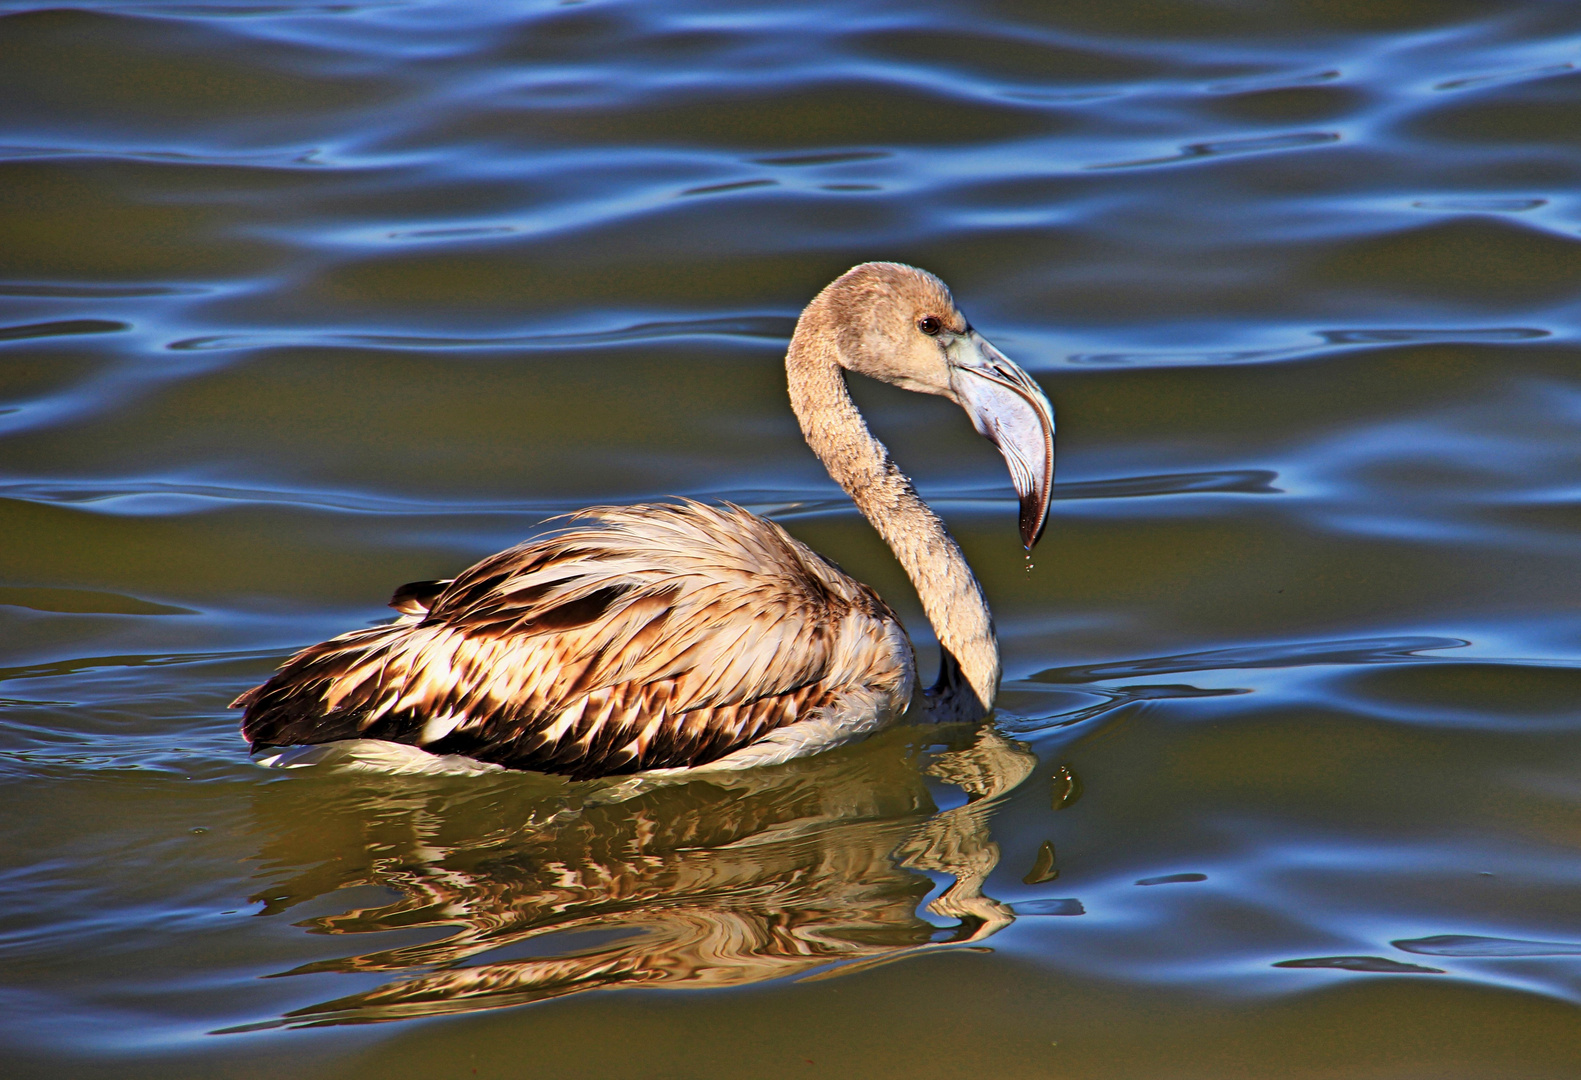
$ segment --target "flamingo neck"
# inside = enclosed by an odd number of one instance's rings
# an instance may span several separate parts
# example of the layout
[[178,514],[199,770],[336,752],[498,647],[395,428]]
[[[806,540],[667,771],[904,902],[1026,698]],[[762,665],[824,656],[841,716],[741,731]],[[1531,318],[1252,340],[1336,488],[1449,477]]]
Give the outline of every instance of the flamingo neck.
[[976,720],[990,711],[1000,680],[1000,660],[992,617],[983,592],[956,541],[895,464],[885,446],[872,435],[849,394],[832,335],[806,334],[800,324],[786,356],[790,400],[806,441],[828,471],[884,539],[913,583],[942,651],[940,676],[930,693],[933,714],[940,720]]

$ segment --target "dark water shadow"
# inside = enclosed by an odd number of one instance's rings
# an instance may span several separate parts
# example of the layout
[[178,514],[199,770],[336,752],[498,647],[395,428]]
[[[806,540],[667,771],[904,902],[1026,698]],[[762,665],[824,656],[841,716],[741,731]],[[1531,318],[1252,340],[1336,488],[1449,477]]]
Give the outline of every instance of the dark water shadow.
[[1279,475],[1272,470],[1254,469],[1219,470],[1127,477],[1091,481],[1063,482],[1055,486],[1053,497],[1058,500],[1125,498],[1183,494],[1227,493],[1242,494],[1280,494],[1283,490],[1272,485]]
[[[0,668],[0,682],[16,680],[55,678],[76,675],[101,669],[182,666],[246,660],[277,660],[280,654],[274,649],[246,649],[240,650],[176,653],[103,655],[71,658]],[[158,612],[141,609],[115,613],[142,614],[199,614],[188,609],[148,604],[167,609]],[[127,605],[149,603],[126,598]],[[116,594],[88,594],[92,596],[112,596]]]
[[1376,956],[1347,955],[1339,956],[1305,958],[1276,962],[1272,966],[1278,968],[1315,969],[1332,969],[1379,974],[1444,974],[1443,969],[1407,963]]
[[[340,889],[368,885],[394,892],[394,901],[296,922],[307,933],[339,937],[422,931],[428,939],[300,965],[275,977],[331,973],[387,978],[376,987],[291,1010],[280,1018],[216,1032],[370,1023],[517,1006],[600,989],[719,989],[784,978],[824,978],[935,949],[978,943],[1014,921],[1013,911],[980,891],[1000,858],[988,822],[1001,797],[1028,777],[1037,760],[1028,749],[985,728],[962,734],[962,745],[921,765],[906,729],[855,748],[775,768],[661,785],[635,779],[600,786],[562,784],[549,778],[511,775],[465,785],[382,777],[302,776],[265,786],[258,792],[260,827],[275,836],[258,856],[268,883],[253,895],[261,916],[273,916]],[[937,812],[924,775],[962,787],[967,803]],[[925,910],[955,925],[940,927],[918,911],[934,887],[930,873],[954,878]]]
[[37,340],[42,338],[101,334],[122,332],[132,329],[131,324],[115,320],[82,318],[6,326],[0,327],[0,342]]
[[209,287],[93,283],[18,282],[0,282],[0,296],[51,299],[86,299],[91,300],[137,298],[159,298],[181,296],[196,296],[211,291]]

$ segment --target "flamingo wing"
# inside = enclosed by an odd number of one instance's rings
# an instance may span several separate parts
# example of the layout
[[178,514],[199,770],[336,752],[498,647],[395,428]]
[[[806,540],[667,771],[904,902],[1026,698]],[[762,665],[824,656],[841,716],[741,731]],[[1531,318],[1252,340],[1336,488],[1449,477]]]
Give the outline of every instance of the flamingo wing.
[[914,678],[910,645],[894,613],[872,592],[773,524],[740,508],[688,502],[583,510],[577,525],[486,558],[451,581],[404,585],[392,601],[404,618],[337,637],[297,653],[266,683],[240,696],[233,705],[247,709],[242,730],[255,748],[369,738],[412,744],[437,754],[460,754],[496,764],[581,778],[707,764],[786,726],[851,706],[904,710]]

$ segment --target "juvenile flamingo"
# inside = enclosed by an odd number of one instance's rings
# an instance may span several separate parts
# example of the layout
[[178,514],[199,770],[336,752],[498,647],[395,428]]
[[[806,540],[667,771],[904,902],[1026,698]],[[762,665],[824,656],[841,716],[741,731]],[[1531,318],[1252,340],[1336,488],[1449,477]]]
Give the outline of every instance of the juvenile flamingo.
[[[232,705],[246,710],[241,731],[264,760],[282,760],[277,748],[376,740],[407,757],[471,762],[587,778],[696,768],[731,769],[782,762],[856,739],[897,720],[911,700],[916,679],[913,647],[898,618],[877,594],[764,518],[737,507],[681,502],[584,509],[568,527],[484,559],[452,579],[407,584],[390,601],[402,617],[303,649]],[[890,547],[914,585],[941,646],[941,674],[929,693],[931,714],[943,720],[978,720],[991,710],[1002,672],[989,604],[956,542],[870,431],[846,390],[846,370],[954,401],[1001,451],[1019,497],[1021,539],[1029,551],[1043,531],[1053,477],[1053,410],[1037,383],[972,329],[939,278],[906,265],[876,262],[856,266],[821,291],[800,316],[785,359],[791,403],[808,445]]]

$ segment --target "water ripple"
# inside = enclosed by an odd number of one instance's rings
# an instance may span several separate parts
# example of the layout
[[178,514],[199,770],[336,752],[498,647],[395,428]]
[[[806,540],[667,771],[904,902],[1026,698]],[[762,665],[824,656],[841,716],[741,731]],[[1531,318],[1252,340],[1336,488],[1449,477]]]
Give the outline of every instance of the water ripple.
[[1086,166],[1094,170],[1127,169],[1176,164],[1201,159],[1299,149],[1339,142],[1341,137],[1337,132],[1303,132],[1190,143],[1182,145],[1176,153],[1164,156]]
[[[1028,3],[376,2],[171,0],[8,9],[0,18],[0,471],[0,799],[8,843],[0,857],[1,1055],[17,1075],[215,1075],[280,1061],[305,1075],[403,1076],[466,1046],[479,1073],[519,1071],[522,1045],[544,1075],[625,1075],[636,1044],[652,1074],[867,1073],[1210,1075],[1569,1075],[1576,1059],[1577,739],[1581,419],[1575,283],[1581,271],[1580,25],[1571,4],[1382,0],[1372,4]],[[447,576],[579,506],[681,495],[733,500],[771,517],[880,592],[914,634],[922,679],[932,678],[937,646],[906,577],[804,446],[785,398],[782,353],[803,304],[845,267],[878,257],[939,271],[978,329],[1036,375],[1061,415],[1059,476],[1048,534],[1028,566],[1003,465],[948,402],[849,380],[864,415],[958,538],[992,605],[1007,676],[992,727],[911,726],[774,773],[631,792],[536,777],[387,777],[252,766],[227,704],[302,645],[386,619],[396,584]]]
[[1104,679],[1150,676],[1187,672],[1325,665],[1343,665],[1404,663],[1432,660],[1418,655],[1425,651],[1469,646],[1469,640],[1420,636],[1404,636],[1388,638],[1307,642],[1215,650],[1117,663],[1047,669],[1029,677],[1034,681],[1060,684],[1093,682]]

